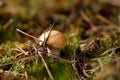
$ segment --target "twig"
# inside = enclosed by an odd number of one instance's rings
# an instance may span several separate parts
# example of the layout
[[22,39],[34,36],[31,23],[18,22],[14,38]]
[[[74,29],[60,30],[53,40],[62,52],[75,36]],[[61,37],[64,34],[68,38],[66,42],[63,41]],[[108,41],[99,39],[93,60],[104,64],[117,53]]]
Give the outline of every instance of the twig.
[[11,19],[4,25],[6,29],[10,24],[11,26],[11,23],[15,20]]
[[26,80],[28,80],[28,75],[26,70],[25,73],[24,72]]
[[96,71],[103,67],[106,63],[102,63],[104,64],[100,65],[97,67],[91,70],[86,70],[89,71],[90,71],[91,74],[95,73]]
[[53,59],[57,59],[57,60],[66,62],[71,64],[76,62],[78,61],[73,61],[61,58],[55,55],[51,54],[50,56],[47,56],[53,58]]
[[83,70],[82,70],[84,74],[86,77],[90,77],[90,75],[86,72],[85,67],[86,66],[83,66]]
[[15,45],[20,51],[26,55],[28,55],[28,53],[26,52],[16,44]]
[[[24,61],[26,62],[25,63],[26,63],[31,60],[34,59],[35,59],[40,56],[36,55],[32,55],[34,56],[29,56],[21,59],[17,59],[16,58],[14,63],[14,61],[12,62],[7,63],[3,64],[0,64],[0,67],[3,67],[14,64],[16,63],[15,62],[21,62]],[[26,61],[25,60],[26,60],[28,61]]]
[[17,31],[21,33],[34,39],[38,41],[41,41],[39,39],[31,35],[26,33],[19,29],[16,29]]
[[74,70],[76,75],[78,79],[78,80],[82,80],[81,79],[77,71],[77,69],[75,65],[75,64],[76,63],[72,64],[73,70]]
[[83,20],[84,20],[88,23],[90,24],[91,28],[95,28],[96,30],[96,28],[93,22],[89,17],[84,11],[81,11],[80,14],[82,16]]
[[[33,59],[37,59],[38,55],[32,55],[34,56],[30,56],[20,59],[18,59],[17,62],[21,62],[24,61],[25,61],[26,64],[27,62]],[[27,61],[24,60],[29,60]]]
[[48,28],[44,30],[44,32],[43,33],[53,28],[54,26],[54,22],[51,24],[50,24]]
[[0,64],[0,68],[6,66],[11,65],[15,62],[8,62],[10,63]]
[[35,26],[38,28],[42,31],[46,30],[42,27],[38,25]]
[[[52,30],[54,26],[54,22],[52,25],[51,23],[48,29],[47,29],[43,32],[44,36],[44,39],[43,44],[42,44],[45,50],[46,51],[47,51],[46,44],[50,35]],[[46,31],[48,31],[49,29],[49,32],[47,38],[46,37]]]
[[78,79],[78,80],[82,80],[78,73],[77,69],[75,65],[76,64],[75,61],[75,52],[73,53],[73,57],[74,63],[72,64],[73,70],[74,70],[76,75]]
[[110,52],[119,48],[120,48],[120,47],[114,47],[116,48],[111,48],[107,50],[103,53],[99,56],[102,56]]
[[109,24],[113,25],[110,27],[114,28],[118,28],[117,29],[119,28],[116,26],[119,26],[115,24],[106,18],[101,15],[96,15],[96,19],[97,18],[102,21],[108,24]]
[[47,71],[49,76],[51,79],[51,80],[55,80],[54,79],[51,72],[50,71],[47,65],[47,64],[39,51],[38,52],[38,53],[41,58],[41,59],[43,62]]
[[86,72],[85,68],[86,66],[85,62],[86,63],[85,59],[86,61],[86,54],[84,54],[83,61],[84,65],[83,63],[82,71],[83,73],[86,77],[90,77],[90,75]]
[[52,30],[54,27],[54,22],[53,25],[50,25],[49,33],[47,37],[46,39],[45,37],[45,43],[46,43],[50,35]]

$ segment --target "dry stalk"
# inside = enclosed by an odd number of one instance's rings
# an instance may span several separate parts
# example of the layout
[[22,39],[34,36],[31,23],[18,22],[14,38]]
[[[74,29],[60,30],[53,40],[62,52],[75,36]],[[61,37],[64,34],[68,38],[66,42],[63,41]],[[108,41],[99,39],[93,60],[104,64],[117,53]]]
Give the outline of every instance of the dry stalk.
[[18,49],[18,50],[22,52],[20,53],[25,53],[23,54],[28,55],[28,52],[25,51],[16,44],[15,45]]
[[47,64],[39,51],[38,52],[38,53],[40,57],[44,64],[49,76],[51,79],[51,80],[55,80],[54,79],[51,72],[50,71],[47,65]]
[[34,39],[37,41],[41,41],[39,39],[31,35],[26,33],[19,29],[16,29],[17,31],[21,33]]
[[112,48],[111,48],[102,53],[100,56],[102,56],[106,54],[119,48],[120,48],[120,47],[114,47]]
[[96,15],[96,19],[97,18],[102,21],[106,23],[107,24],[111,25],[113,26],[109,26],[114,29],[114,28],[117,29],[118,29],[118,25],[115,24],[106,18],[99,14],[100,15]]
[[5,28],[9,28],[7,27],[10,26],[13,22],[14,20],[11,18],[5,25],[4,24]]
[[76,67],[75,58],[75,51],[73,54],[73,59],[74,63],[72,63],[72,65],[74,72],[75,73],[77,78],[79,79],[77,80],[82,80],[81,77],[80,77]]

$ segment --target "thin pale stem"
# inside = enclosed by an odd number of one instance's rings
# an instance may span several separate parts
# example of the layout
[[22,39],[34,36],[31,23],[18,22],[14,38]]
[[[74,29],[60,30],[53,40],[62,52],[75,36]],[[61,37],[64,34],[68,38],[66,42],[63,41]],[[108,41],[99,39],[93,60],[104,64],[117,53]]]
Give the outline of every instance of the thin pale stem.
[[41,41],[39,39],[31,35],[26,33],[19,29],[16,29],[17,31],[21,33],[34,39],[38,41]]
[[54,79],[51,72],[50,71],[47,65],[47,64],[39,51],[38,52],[38,53],[41,58],[41,59],[43,62],[47,71],[49,76],[51,79],[51,80],[55,80]]

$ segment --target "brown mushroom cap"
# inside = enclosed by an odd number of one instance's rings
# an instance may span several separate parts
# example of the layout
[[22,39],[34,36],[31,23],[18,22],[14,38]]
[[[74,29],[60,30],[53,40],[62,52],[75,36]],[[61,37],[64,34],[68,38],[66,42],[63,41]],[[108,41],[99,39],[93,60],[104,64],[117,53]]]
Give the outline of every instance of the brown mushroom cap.
[[55,48],[60,48],[64,47],[66,43],[66,39],[64,35],[60,32],[56,30],[54,30],[50,31],[52,32],[48,31],[42,34],[39,38],[41,41],[45,41],[45,37],[46,39],[48,36],[49,35],[48,42],[47,40],[47,45]]

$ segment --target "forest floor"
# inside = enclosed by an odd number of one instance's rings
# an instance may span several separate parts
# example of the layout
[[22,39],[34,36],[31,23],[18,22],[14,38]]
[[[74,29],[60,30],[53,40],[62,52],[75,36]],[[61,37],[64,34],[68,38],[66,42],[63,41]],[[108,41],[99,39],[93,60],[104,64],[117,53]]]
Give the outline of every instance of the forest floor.
[[[120,71],[120,0],[49,0],[51,1],[45,0],[0,0],[0,80],[120,80],[120,75],[119,77]],[[57,30],[61,32],[65,35],[67,42],[65,46],[61,50],[60,57],[48,56],[46,51],[44,51],[44,54],[39,54],[39,47],[40,47],[35,39],[39,37],[43,33],[51,28],[51,24],[54,30]],[[19,30],[18,32],[16,29],[22,30],[26,34],[21,34]],[[43,46],[42,48],[47,47]],[[32,37],[31,39],[30,34]]]

